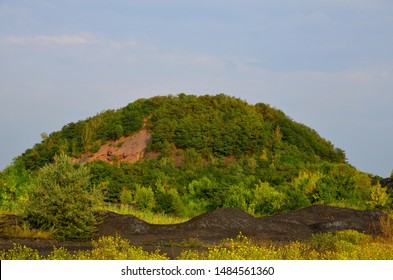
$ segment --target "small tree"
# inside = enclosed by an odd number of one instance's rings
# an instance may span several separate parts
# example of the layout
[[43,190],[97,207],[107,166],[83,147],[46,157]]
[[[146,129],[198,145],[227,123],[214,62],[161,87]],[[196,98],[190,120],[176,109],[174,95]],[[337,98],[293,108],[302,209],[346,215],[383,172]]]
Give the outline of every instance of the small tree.
[[102,201],[101,197],[90,184],[90,173],[88,167],[84,165],[73,164],[67,155],[63,154],[54,157],[54,163],[44,166],[38,172],[29,194],[29,199],[25,205],[24,218],[32,227],[41,229],[51,231],[57,239],[86,239],[90,238],[95,230],[97,222],[94,212],[95,207]]
[[270,186],[268,182],[259,182],[253,192],[254,199],[251,203],[250,207],[250,211],[256,214],[268,215],[277,213],[282,209],[284,202],[284,195],[271,186]]
[[382,209],[387,207],[389,202],[389,195],[387,192],[387,188],[385,187],[381,187],[378,183],[378,185],[372,188],[371,193],[371,200],[369,203],[375,208],[382,208]]
[[137,204],[139,209],[143,211],[152,211],[156,204],[154,193],[151,187],[142,187],[138,186],[136,190],[134,198]]

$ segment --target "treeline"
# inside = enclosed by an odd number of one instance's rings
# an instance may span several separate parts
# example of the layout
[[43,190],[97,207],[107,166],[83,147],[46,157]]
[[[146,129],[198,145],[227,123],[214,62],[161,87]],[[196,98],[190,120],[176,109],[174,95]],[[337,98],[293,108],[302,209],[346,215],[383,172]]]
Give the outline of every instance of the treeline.
[[212,158],[206,163],[201,157],[197,158],[194,150],[186,150],[184,160],[184,165],[180,168],[176,166],[174,159],[170,157],[163,157],[133,164],[123,163],[119,167],[100,161],[90,163],[92,177],[95,185],[99,185],[104,192],[107,201],[124,203],[133,205],[141,210],[171,214],[187,217],[191,217],[204,212],[223,207],[236,207],[254,215],[265,215],[302,208],[315,204],[331,204],[361,209],[390,208],[392,202],[386,188],[382,188],[374,177],[359,171],[345,163],[333,163],[321,162],[316,164],[284,165],[272,163],[266,160],[251,156],[242,158],[232,162],[228,162],[224,159]]
[[[393,195],[379,185],[377,178],[359,171],[348,164],[323,162],[315,163],[295,163],[274,161],[255,155],[245,156],[238,159],[210,157],[207,161],[192,148],[184,151],[182,163],[179,167],[174,157],[164,156],[131,164],[125,162],[115,165],[100,161],[94,161],[83,165],[88,171],[86,184],[100,193],[104,202],[128,204],[142,211],[164,213],[184,217],[191,217],[220,207],[236,207],[254,215],[265,215],[302,208],[315,204],[329,204],[362,209],[391,208]],[[0,209],[17,212],[22,205],[26,205],[38,187],[37,182],[40,177],[40,188],[46,182],[50,182],[50,178],[42,178],[43,170],[54,164],[47,165],[36,171],[29,171],[16,162],[0,174]],[[64,178],[68,180],[68,170]],[[56,181],[55,187],[62,182]],[[53,174],[58,174],[61,170]]]
[[175,167],[173,159],[164,157],[133,164],[123,162],[119,167],[98,160],[88,164],[75,164],[70,157],[62,154],[54,158],[54,163],[48,164],[34,172],[24,170],[22,166],[12,165],[0,174],[0,211],[20,214],[19,228],[49,232],[52,237],[61,240],[87,240],[92,237],[100,220],[99,211],[103,209],[104,201],[119,204],[128,205],[144,213],[158,213],[181,217],[189,218],[217,208],[228,207],[238,208],[256,216],[269,215],[285,211],[300,209],[315,204],[325,204],[362,209],[391,209],[393,195],[375,181],[373,177],[358,171],[346,163],[323,163],[303,165],[301,169],[281,169],[271,165],[266,166],[266,160],[246,157],[233,162],[213,158],[209,163],[185,156],[184,160],[189,162],[180,168]]

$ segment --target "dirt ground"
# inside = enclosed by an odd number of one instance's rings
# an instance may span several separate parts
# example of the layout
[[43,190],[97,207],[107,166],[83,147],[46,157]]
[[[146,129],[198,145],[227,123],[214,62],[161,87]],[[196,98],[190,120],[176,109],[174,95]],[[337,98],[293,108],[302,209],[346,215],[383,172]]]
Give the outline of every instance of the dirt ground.
[[[140,245],[148,251],[159,248],[163,252],[167,253],[169,257],[175,257],[182,250],[188,248],[179,246],[165,246],[165,244],[179,244],[183,241],[190,243],[190,240],[197,240],[206,244],[215,244],[226,238],[236,237],[239,233],[256,240],[267,241],[277,241],[282,242],[308,239],[313,233],[352,229],[368,234],[377,235],[382,234],[381,219],[388,219],[387,215],[379,211],[364,211],[321,205],[315,205],[303,209],[260,218],[256,218],[238,209],[228,208],[219,209],[203,214],[183,223],[166,225],[156,225],[147,223],[131,215],[122,215],[111,212],[104,213],[101,222],[98,227],[96,238],[100,236],[114,236],[118,235],[129,240],[131,244]],[[54,246],[67,248],[71,252],[79,250],[88,250],[92,248],[91,242],[58,242],[53,240],[27,239],[11,239],[4,236],[0,240],[0,250],[12,248],[14,243],[18,243],[36,249],[43,255],[49,254]],[[16,221],[17,216],[11,215],[6,218],[8,224]]]

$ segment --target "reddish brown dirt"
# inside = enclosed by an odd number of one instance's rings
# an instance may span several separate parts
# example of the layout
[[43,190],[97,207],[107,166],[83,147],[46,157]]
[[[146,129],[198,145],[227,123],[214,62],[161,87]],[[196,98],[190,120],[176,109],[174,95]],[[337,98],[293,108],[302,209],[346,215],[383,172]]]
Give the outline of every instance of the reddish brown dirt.
[[86,155],[80,160],[83,162],[87,161],[100,160],[112,163],[116,161],[121,162],[125,161],[133,163],[138,161],[143,158],[144,154],[146,150],[148,141],[151,139],[151,134],[147,130],[143,129],[131,136],[126,137],[122,137],[119,139],[114,141],[110,141],[100,147],[99,151],[93,154]]
[[[320,205],[316,205],[299,210],[266,217],[256,218],[238,209],[226,208],[203,214],[181,224],[161,225],[155,225],[147,223],[131,215],[122,215],[111,212],[105,213],[99,226],[96,236],[114,236],[118,235],[129,240],[131,244],[141,245],[148,250],[159,248],[170,255],[176,256],[182,248],[161,248],[162,244],[170,244],[183,241],[198,240],[207,244],[215,244],[223,239],[237,236],[240,232],[244,235],[256,240],[269,241],[291,241],[308,239],[313,233],[351,229],[368,234],[375,235],[383,234],[380,219],[388,219],[387,215],[379,211],[364,211]],[[9,239],[2,237],[0,241],[0,250],[12,248],[14,242],[37,249],[42,254],[47,254],[52,250],[53,246],[66,248],[71,251],[92,249],[90,242],[58,242],[51,240]],[[17,216],[7,216],[8,224],[16,221]]]

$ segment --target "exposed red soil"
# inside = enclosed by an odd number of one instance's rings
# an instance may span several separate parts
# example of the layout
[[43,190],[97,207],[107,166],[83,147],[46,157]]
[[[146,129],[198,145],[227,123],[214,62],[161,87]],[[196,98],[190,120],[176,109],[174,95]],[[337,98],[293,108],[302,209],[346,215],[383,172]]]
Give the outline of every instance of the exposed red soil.
[[[215,244],[226,238],[233,238],[240,232],[244,235],[256,240],[269,241],[286,241],[303,240],[318,232],[333,232],[340,230],[352,229],[366,234],[379,235],[383,233],[383,229],[381,225],[381,219],[390,219],[387,215],[379,211],[364,211],[321,205],[317,205],[295,211],[259,218],[254,217],[238,209],[228,208],[219,209],[203,214],[183,223],[166,225],[156,225],[147,223],[131,215],[122,215],[111,212],[103,214],[102,221],[99,225],[96,236],[114,236],[118,235],[129,240],[131,244],[141,245],[148,250],[154,250],[164,244],[192,240],[196,239],[207,244]],[[47,254],[52,250],[53,246],[66,248],[71,251],[92,249],[90,242],[58,242],[50,240],[13,239],[1,238],[0,243],[0,250],[12,248],[14,242],[37,249],[42,254]],[[172,248],[159,248],[171,255],[179,254]],[[7,216],[8,224],[16,221],[17,216]],[[187,248],[177,248],[177,252]]]
[[83,162],[87,161],[100,160],[111,163],[124,161],[132,163],[139,161],[143,158],[146,150],[148,141],[151,139],[151,135],[145,128],[136,133],[131,136],[125,137],[124,136],[118,139],[113,141],[109,141],[105,144],[100,147],[99,151],[93,154],[88,154],[84,156],[81,160]]
[[[85,154],[78,162],[83,162],[96,160],[100,160],[111,163],[118,162],[128,162],[132,163],[136,162],[140,160],[144,157],[147,147],[147,145],[151,138],[151,135],[146,128],[149,117],[146,117],[143,122],[143,126],[141,130],[137,132],[130,136],[123,136],[116,140],[109,141],[105,144],[101,146],[97,152],[92,154]],[[155,157],[154,155],[150,155],[149,158]]]

